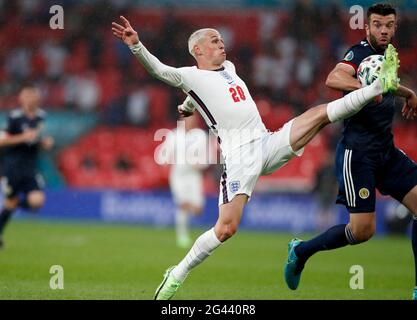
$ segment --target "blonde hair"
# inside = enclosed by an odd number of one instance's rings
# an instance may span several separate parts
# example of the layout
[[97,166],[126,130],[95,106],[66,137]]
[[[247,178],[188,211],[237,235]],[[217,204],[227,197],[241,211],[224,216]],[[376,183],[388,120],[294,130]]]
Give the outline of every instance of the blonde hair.
[[217,30],[210,28],[204,28],[196,31],[191,34],[188,40],[188,49],[190,54],[195,58],[196,58],[194,50],[194,46],[198,43],[205,37],[207,32],[212,31],[218,32]]

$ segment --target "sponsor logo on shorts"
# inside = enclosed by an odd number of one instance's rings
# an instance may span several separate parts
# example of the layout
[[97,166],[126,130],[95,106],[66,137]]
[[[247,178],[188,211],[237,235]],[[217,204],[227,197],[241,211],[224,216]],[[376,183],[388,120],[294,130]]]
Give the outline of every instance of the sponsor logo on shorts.
[[239,190],[240,186],[240,181],[233,181],[229,183],[229,187],[231,192],[234,193],[235,193]]
[[361,199],[367,199],[369,197],[370,193],[368,189],[366,188],[361,188],[359,191],[359,195]]

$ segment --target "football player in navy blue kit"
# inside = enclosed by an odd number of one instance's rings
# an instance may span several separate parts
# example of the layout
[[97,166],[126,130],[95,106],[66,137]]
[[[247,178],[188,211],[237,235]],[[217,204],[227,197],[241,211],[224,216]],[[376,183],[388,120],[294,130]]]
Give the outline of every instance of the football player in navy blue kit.
[[[339,184],[339,192],[336,203],[345,205],[350,214],[350,223],[334,226],[322,234],[308,241],[294,239],[289,243],[288,258],[285,268],[285,279],[290,289],[295,290],[299,284],[301,273],[307,260],[317,252],[361,243],[370,239],[375,232],[376,221],[375,206],[376,188],[383,194],[391,196],[403,204],[413,213],[412,240],[416,272],[416,282],[412,297],[417,300],[417,165],[400,150],[395,147],[393,142],[392,125],[395,109],[395,98],[400,97],[406,98],[402,111],[404,118],[414,119],[417,111],[417,96],[413,91],[401,85],[395,93],[388,93],[363,108],[360,112],[345,120],[343,134],[336,151],[336,172]],[[387,4],[375,4],[367,10],[366,39],[350,48],[341,62],[337,64],[328,76],[326,83],[328,87],[347,93],[362,87],[361,83],[357,80],[357,70],[361,62],[369,56],[378,54],[382,55],[394,36],[397,25],[397,16],[395,8]]]
[[37,88],[30,86],[26,86],[21,89],[18,97],[21,108],[13,110],[10,112],[7,122],[7,127],[3,135],[0,139],[0,146],[4,148],[2,168],[2,186],[4,198],[3,208],[0,214],[0,247],[4,245],[2,235],[5,226],[9,220],[14,210],[19,206],[26,209],[35,210],[42,207],[45,200],[45,196],[43,190],[43,179],[37,169],[38,154],[40,149],[48,150],[52,148],[54,141],[52,137],[42,135],[43,124],[45,112],[39,108],[40,100],[40,94]]

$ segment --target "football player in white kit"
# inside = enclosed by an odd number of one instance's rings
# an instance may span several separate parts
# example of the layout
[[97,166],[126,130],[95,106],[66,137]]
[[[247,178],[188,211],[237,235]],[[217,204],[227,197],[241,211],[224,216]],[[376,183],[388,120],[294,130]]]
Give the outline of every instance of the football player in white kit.
[[[225,169],[220,182],[219,215],[215,226],[201,235],[195,242],[190,250],[179,264],[168,268],[164,275],[164,279],[156,290],[154,298],[158,300],[167,300],[172,298],[191,270],[205,260],[218,247],[236,233],[245,206],[251,195],[259,176],[270,173],[286,164],[291,158],[302,155],[303,147],[326,125],[352,116],[373,99],[384,93],[397,90],[399,83],[397,76],[398,63],[395,48],[387,49],[385,59],[378,79],[369,86],[352,92],[340,99],[314,107],[288,122],[278,132],[269,132],[264,126],[255,103],[252,98],[246,85],[239,77],[232,62],[226,60],[225,46],[222,37],[217,30],[208,28],[195,31],[190,37],[188,43],[189,52],[196,60],[198,66],[177,68],[165,65],[149,52],[139,40],[138,34],[132,27],[127,19],[121,16],[122,24],[112,22],[112,33],[124,42],[148,72],[153,76],[172,86],[182,89],[188,96],[191,105],[197,109],[211,129],[217,134],[225,164]],[[181,108],[181,112],[191,112],[188,102]]]
[[[203,171],[207,168],[209,163],[208,144],[209,142],[207,133],[198,127],[198,118],[193,114],[192,116],[184,117],[183,121],[179,121],[177,128],[170,132],[163,144],[157,150],[157,160],[159,164],[171,164],[169,180],[170,188],[176,207],[175,220],[177,245],[182,248],[190,248],[192,241],[189,232],[189,215],[201,215],[205,202],[203,183]],[[186,157],[191,152],[192,156]]]

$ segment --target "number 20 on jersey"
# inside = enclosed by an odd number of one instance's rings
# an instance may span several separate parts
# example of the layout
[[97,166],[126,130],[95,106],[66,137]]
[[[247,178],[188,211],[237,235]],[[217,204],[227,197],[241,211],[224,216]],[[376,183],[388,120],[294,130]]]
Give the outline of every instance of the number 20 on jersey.
[[236,103],[242,101],[246,100],[246,97],[243,90],[240,86],[235,86],[237,87],[231,87],[230,86],[229,91],[231,94],[232,98]]

